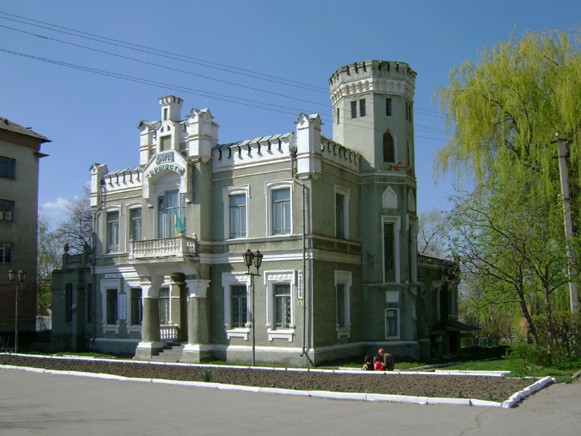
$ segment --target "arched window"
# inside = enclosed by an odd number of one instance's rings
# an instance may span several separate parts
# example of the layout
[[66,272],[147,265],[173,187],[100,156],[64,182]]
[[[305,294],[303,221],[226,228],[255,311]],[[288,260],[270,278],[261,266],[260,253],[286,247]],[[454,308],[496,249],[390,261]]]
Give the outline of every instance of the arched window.
[[389,131],[386,131],[383,136],[383,161],[389,163],[395,163],[395,145],[393,137]]

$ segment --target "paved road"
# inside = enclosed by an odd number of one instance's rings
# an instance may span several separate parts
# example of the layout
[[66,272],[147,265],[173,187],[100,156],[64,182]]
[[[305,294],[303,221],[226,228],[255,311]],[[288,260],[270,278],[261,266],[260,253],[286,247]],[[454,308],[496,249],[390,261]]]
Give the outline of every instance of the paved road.
[[0,368],[0,435],[142,435],[289,435],[293,436],[314,435],[367,435],[380,434],[401,435],[581,435],[581,383],[554,385],[535,394],[513,409],[441,405],[420,405],[345,401],[274,395],[126,381],[107,380],[84,377],[43,374]]

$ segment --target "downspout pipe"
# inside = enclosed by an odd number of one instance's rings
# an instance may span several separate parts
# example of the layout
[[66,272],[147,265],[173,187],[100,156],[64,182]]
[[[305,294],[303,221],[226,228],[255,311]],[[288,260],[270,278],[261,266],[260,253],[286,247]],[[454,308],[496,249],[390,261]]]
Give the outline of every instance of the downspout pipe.
[[307,324],[307,314],[306,310],[307,294],[307,284],[308,282],[306,272],[306,188],[305,184],[297,179],[295,165],[296,155],[297,151],[296,146],[291,148],[291,179],[301,187],[302,197],[302,241],[303,285],[303,303],[302,305],[303,321],[302,348],[300,356],[301,358],[307,354],[306,338]]
[[[100,214],[106,201],[105,184],[105,180],[101,179],[99,183],[98,194],[98,204],[96,209],[93,213],[92,243],[91,264],[91,279],[92,291],[93,307],[91,312],[93,328],[93,334],[92,341],[95,341],[97,337],[97,316],[98,312],[97,310],[98,298],[96,274],[97,242],[97,235],[98,217]],[[92,348],[90,344],[88,348]]]

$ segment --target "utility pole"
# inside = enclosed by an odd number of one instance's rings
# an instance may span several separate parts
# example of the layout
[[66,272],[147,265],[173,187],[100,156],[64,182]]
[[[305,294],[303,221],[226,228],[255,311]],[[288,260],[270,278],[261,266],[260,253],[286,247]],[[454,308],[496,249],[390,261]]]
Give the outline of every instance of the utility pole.
[[573,230],[571,216],[568,178],[566,156],[566,140],[560,137],[557,132],[558,157],[563,208],[564,219],[565,235],[567,246],[568,267],[569,279],[570,305],[572,313],[579,313],[578,300],[578,290],[576,280],[577,271],[576,269],[575,254],[572,246],[573,240]]

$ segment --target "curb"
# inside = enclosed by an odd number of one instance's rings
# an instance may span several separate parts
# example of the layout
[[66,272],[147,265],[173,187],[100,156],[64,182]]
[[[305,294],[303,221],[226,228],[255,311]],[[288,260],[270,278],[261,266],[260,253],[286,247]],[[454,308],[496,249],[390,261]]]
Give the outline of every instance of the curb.
[[0,369],[15,370],[56,375],[65,375],[109,380],[174,385],[189,387],[197,387],[230,391],[237,391],[255,393],[263,393],[299,396],[328,399],[359,401],[406,403],[422,405],[439,405],[444,404],[453,405],[511,408],[526,397],[555,382],[555,378],[547,377],[539,380],[523,390],[514,394],[507,400],[501,403],[476,399],[452,398],[440,398],[418,397],[398,395],[333,392],[329,391],[307,391],[262,387],[257,387],[216,383],[191,381],[179,381],[160,379],[132,378],[107,374],[99,374],[74,371],[63,371],[7,365],[0,365]]

